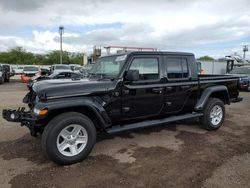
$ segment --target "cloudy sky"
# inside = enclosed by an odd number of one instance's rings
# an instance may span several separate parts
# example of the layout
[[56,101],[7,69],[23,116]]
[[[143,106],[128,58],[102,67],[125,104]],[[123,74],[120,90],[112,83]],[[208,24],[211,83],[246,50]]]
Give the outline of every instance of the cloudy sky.
[[160,50],[175,51],[183,51],[194,52],[197,56],[208,55],[216,57],[223,57],[234,52],[242,53],[242,45],[246,44],[250,44],[250,1],[248,0],[147,0],[125,0],[121,1],[117,0],[43,0],[0,0],[0,51],[5,51],[12,47],[18,46],[22,46],[29,51],[37,53],[45,53],[49,51],[59,49],[59,41],[58,26],[62,24],[65,28],[65,32],[63,36],[63,49],[73,52],[90,52],[93,46],[122,45],[148,47],[153,47]]

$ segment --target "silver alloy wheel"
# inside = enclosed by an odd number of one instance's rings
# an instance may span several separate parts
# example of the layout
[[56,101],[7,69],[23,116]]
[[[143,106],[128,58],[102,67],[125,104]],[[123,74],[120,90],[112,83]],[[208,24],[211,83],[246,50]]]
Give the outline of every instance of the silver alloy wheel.
[[88,139],[88,134],[85,128],[80,125],[76,124],[72,124],[62,129],[57,138],[57,148],[59,152],[63,155],[68,157],[72,157],[77,155],[83,151],[86,146]]
[[212,109],[210,113],[210,120],[213,126],[217,126],[222,120],[223,116],[223,111],[221,107],[222,106],[216,105],[212,108]]

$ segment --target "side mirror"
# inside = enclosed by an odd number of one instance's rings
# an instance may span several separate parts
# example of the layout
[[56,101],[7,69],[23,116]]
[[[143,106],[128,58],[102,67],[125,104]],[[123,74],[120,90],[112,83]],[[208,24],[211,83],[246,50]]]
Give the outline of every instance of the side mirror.
[[138,81],[139,79],[139,70],[128,70],[126,74],[125,79],[128,81]]

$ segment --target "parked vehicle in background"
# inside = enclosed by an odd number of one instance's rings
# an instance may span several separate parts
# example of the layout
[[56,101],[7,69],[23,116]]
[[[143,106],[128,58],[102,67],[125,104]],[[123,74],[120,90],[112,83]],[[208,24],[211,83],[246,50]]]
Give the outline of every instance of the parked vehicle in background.
[[4,82],[4,70],[2,65],[0,63],[0,84],[3,84]]
[[14,69],[15,75],[21,75],[23,72],[23,66],[17,65]]
[[50,70],[51,68],[51,66],[49,65],[43,65],[39,68],[42,68]]
[[2,70],[3,68],[2,75],[3,73],[4,82],[9,82],[10,80],[11,74],[11,70],[10,66],[6,64],[2,64]]
[[31,65],[26,65],[25,67],[24,65],[23,72],[21,75],[21,79],[23,83],[29,83],[27,82],[33,78],[31,77],[33,77],[39,73],[39,68],[37,66]]
[[229,74],[238,75],[240,76],[239,85],[241,90],[243,90],[250,91],[250,66],[240,66],[242,67],[237,67],[233,69],[233,70],[229,72]]
[[9,65],[10,67],[10,75],[11,77],[15,76],[15,71],[13,67],[13,65]]
[[35,83],[39,81],[55,79],[67,79],[78,80],[84,77],[79,73],[71,72],[67,71],[69,72],[61,72],[57,73],[59,72],[52,73],[52,74],[48,76],[40,75],[33,78],[29,81],[28,87],[30,87]]
[[72,71],[72,70],[69,65],[61,64],[55,64],[51,66],[51,73],[58,73],[68,71]]
[[11,65],[12,69],[15,70],[18,68],[18,65]]
[[49,76],[51,74],[51,70],[49,68],[45,67],[41,67],[40,70],[40,75],[43,76]]
[[75,66],[73,69],[74,72],[80,73],[80,71],[82,68],[82,66]]
[[87,77],[90,70],[91,70],[92,66],[93,65],[87,65],[83,67],[78,71],[85,77]]
[[34,65],[27,65],[25,66],[24,66],[22,75],[23,74],[24,74],[31,77],[35,76],[38,72],[39,74],[39,67]]
[[75,67],[82,67],[78,64],[69,64],[70,67],[73,72],[75,69]]

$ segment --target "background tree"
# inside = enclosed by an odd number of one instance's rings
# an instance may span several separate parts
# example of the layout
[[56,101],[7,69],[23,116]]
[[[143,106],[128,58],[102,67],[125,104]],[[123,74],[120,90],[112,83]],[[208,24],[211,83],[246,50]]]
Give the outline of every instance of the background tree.
[[11,48],[8,52],[4,52],[0,53],[0,62],[8,64],[36,64],[36,60],[34,54],[29,52],[27,52],[21,47],[17,47],[12,49]]
[[[21,47],[17,47],[5,52],[0,52],[0,63],[11,64],[27,64],[46,65],[59,64],[60,62],[60,51],[52,51],[46,54],[34,54],[30,52],[28,52],[24,49]],[[83,60],[83,54],[81,53],[72,53],[65,51],[63,53],[63,64],[82,64]]]
[[203,61],[214,61],[215,59],[209,56],[203,56],[199,58],[198,59],[198,60]]

